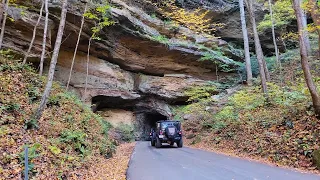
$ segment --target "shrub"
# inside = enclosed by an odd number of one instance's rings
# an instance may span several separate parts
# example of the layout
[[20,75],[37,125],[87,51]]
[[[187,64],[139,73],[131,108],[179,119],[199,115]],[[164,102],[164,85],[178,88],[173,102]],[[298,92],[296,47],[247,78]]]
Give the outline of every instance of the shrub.
[[131,125],[125,124],[121,122],[115,129],[116,129],[116,133],[117,131],[121,136],[121,140],[126,142],[130,142],[134,140],[134,127]]

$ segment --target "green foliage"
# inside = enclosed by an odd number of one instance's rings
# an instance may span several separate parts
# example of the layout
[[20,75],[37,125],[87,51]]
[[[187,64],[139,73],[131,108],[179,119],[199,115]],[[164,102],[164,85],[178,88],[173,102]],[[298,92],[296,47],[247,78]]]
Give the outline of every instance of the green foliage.
[[90,19],[98,21],[98,23],[96,23],[94,27],[91,28],[93,34],[91,35],[92,39],[96,40],[100,40],[102,39],[98,36],[100,32],[103,28],[114,24],[114,21],[110,20],[110,15],[109,11],[110,9],[110,5],[106,2],[103,4],[99,5],[90,12],[90,11],[84,13],[84,16]]
[[153,15],[152,13],[150,17],[152,18],[156,18],[157,17],[156,14],[153,13]]
[[55,155],[59,155],[61,153],[61,149],[57,148],[59,147],[54,146],[50,146],[48,147],[51,152]]
[[131,125],[125,124],[121,122],[115,129],[121,136],[121,140],[127,142],[135,141],[134,140],[134,136],[133,131],[134,133],[134,127]]
[[7,104],[7,105],[2,107],[2,109],[7,111],[10,112],[15,112],[19,110],[20,108],[20,104],[18,103],[9,103],[11,104]]
[[261,92],[260,87],[254,87],[254,88],[246,90],[243,90],[238,92],[231,97],[229,98],[230,102],[235,108],[239,109],[254,110],[255,108],[263,106],[265,102],[265,98]]
[[37,100],[41,97],[41,92],[40,94],[39,88],[38,88],[34,86],[29,86],[27,90],[27,94],[29,98],[31,103]]
[[87,155],[88,150],[86,149],[87,145],[86,140],[87,134],[80,130],[64,130],[60,136],[61,143],[62,142],[71,144],[74,150],[78,152],[82,155],[84,156]]
[[[257,59],[256,56],[251,56],[251,66],[253,77],[257,77],[259,74],[259,64]],[[270,71],[274,70],[276,66],[276,61],[275,57],[268,57],[266,58],[265,59],[266,63],[269,70]],[[245,64],[242,64],[242,65],[238,67],[238,70],[241,74],[243,79],[246,79],[246,69]]]
[[51,95],[48,99],[47,106],[59,106],[59,102],[61,101],[61,97],[59,93],[58,95]]
[[[231,72],[235,71],[235,68],[236,66],[243,65],[241,64],[243,63],[239,63],[232,60],[225,55],[222,50],[218,48],[218,50],[209,50],[209,51],[204,53],[204,55],[198,60],[203,61],[212,61],[216,64],[219,71],[227,72]],[[232,66],[233,64],[234,67],[233,67],[226,63],[218,61],[216,60],[220,60],[228,62],[233,62]]]
[[[294,9],[292,7],[292,2],[289,0],[282,0],[280,1],[276,1],[273,6],[272,8],[273,12],[274,22],[275,27],[283,28],[291,23],[291,21],[295,19]],[[258,28],[258,30],[262,32],[267,29],[271,28],[272,22],[271,23],[271,18],[269,13],[265,14],[263,21],[260,22],[257,28]],[[268,2],[264,5],[268,7]]]
[[169,45],[169,40],[166,36],[162,35],[157,35],[159,36],[152,36],[151,39],[157,42],[167,45]]
[[[32,145],[29,145],[28,148],[28,167],[29,173],[33,172],[37,172],[34,169],[35,164],[33,162],[34,159],[40,156],[40,153],[39,153],[42,148],[41,144],[37,143],[36,143]],[[24,164],[25,158],[25,145],[23,149],[19,154],[19,160],[21,164]]]
[[217,87],[212,85],[210,86],[202,85],[204,86],[198,86],[190,88],[184,92],[185,95],[189,97],[188,100],[188,102],[198,102],[202,100],[210,98],[214,93],[217,93]]

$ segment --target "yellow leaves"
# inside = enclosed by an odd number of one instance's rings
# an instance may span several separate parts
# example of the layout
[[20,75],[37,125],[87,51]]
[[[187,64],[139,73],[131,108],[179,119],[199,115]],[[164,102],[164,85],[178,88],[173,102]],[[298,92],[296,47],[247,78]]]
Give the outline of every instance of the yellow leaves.
[[209,33],[217,27],[222,27],[222,23],[214,23],[212,24],[210,23],[211,19],[207,18],[206,18],[209,12],[207,9],[207,11],[203,11],[203,10],[199,8],[193,11],[188,11],[182,8],[177,7],[174,3],[173,1],[170,1],[165,4],[165,7],[159,8],[160,12],[169,18],[173,20],[179,24],[185,26],[190,29],[199,33]]
[[61,152],[61,151],[58,147],[54,146],[50,146],[48,147],[51,152],[56,155],[60,154]]
[[91,180],[100,179],[108,179],[125,180],[126,178],[126,171],[127,169],[130,156],[134,148],[135,144],[136,143],[124,143],[126,144],[121,144],[117,149],[117,153],[112,158],[108,159],[92,159],[92,162],[94,162],[87,171],[85,176],[84,179],[93,179]]

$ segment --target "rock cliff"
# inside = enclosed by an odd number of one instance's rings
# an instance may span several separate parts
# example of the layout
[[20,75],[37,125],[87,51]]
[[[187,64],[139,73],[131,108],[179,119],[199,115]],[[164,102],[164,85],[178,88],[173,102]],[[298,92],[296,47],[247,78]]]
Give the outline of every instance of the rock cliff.
[[[156,17],[152,17],[137,5],[133,5],[134,1],[111,0],[112,7],[110,13],[115,25],[104,28],[100,34],[102,40],[93,42],[90,51],[90,57],[88,91],[84,95],[84,89],[86,73],[86,59],[87,47],[94,21],[86,19],[77,55],[71,82],[71,88],[88,102],[92,103],[94,111],[104,109],[121,109],[136,113],[140,123],[151,118],[153,122],[157,120],[171,116],[170,104],[183,103],[188,99],[183,92],[191,86],[203,85],[208,80],[214,80],[218,78],[222,81],[235,75],[231,72],[224,72],[218,65],[223,64],[233,69],[237,66],[236,60],[242,60],[242,54],[233,52],[225,41],[217,38],[208,38],[203,34],[198,34],[184,27],[179,27],[178,33],[187,38],[183,39],[176,38],[162,20]],[[32,8],[25,9],[20,6],[11,6],[8,13],[13,20],[8,22],[5,33],[4,46],[23,54],[27,49],[32,36],[33,27],[38,17],[40,1],[33,1],[30,7],[30,2],[16,1],[20,5],[25,5]],[[81,1],[69,1],[67,18],[61,50],[54,78],[64,84],[67,82],[69,71],[81,21],[84,5]],[[47,52],[52,51],[59,20],[60,10],[59,2],[51,0],[49,6],[50,16],[47,44]],[[38,30],[30,61],[37,64],[41,51],[41,45],[44,22],[42,17]],[[222,57],[204,44],[214,44],[219,47],[230,56]],[[200,61],[200,58],[208,54],[213,57],[213,61]],[[224,36],[239,36],[239,32],[233,35],[226,30]],[[167,37],[164,43],[158,40],[159,35]],[[224,5],[228,9],[233,9],[237,6],[231,6],[229,2]],[[47,65],[51,55],[47,54]],[[204,1],[213,4],[216,2]],[[221,12],[220,16],[227,11]]]

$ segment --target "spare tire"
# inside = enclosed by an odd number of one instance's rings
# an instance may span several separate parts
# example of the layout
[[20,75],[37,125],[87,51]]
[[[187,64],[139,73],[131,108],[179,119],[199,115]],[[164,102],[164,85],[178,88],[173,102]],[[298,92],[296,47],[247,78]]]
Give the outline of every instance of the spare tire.
[[178,132],[176,127],[172,125],[167,127],[166,126],[165,132],[167,137],[170,138],[174,138],[177,134]]

